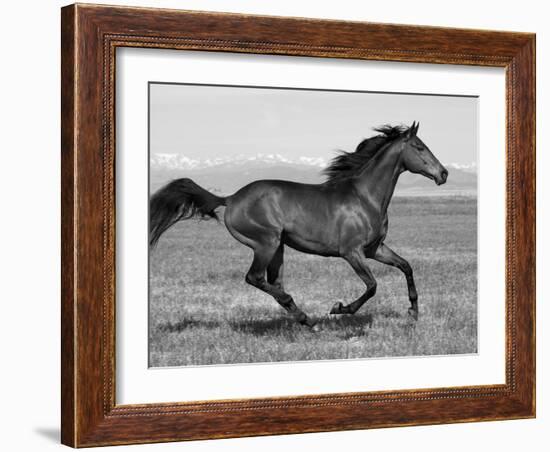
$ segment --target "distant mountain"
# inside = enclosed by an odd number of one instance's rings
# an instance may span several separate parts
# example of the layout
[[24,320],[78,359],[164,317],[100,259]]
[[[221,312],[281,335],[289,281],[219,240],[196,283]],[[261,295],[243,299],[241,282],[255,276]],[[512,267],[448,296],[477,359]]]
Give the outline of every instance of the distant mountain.
[[[155,154],[151,156],[150,175],[151,190],[155,190],[170,180],[182,177],[191,177],[199,184],[210,190],[222,194],[228,194],[233,193],[243,186],[255,180],[264,179],[280,179],[308,183],[321,183],[326,179],[321,172],[327,165],[328,161],[322,158],[300,156],[292,159],[276,154],[260,154],[250,157],[241,156],[209,159],[193,159],[177,154]],[[448,182],[443,186],[437,187],[434,182],[419,175],[405,173],[401,176],[396,189],[396,195],[410,195],[475,194],[477,190],[477,169],[475,164],[467,165],[450,163],[445,165],[449,172]]]
[[326,159],[319,157],[307,157],[303,156],[292,159],[283,156],[279,154],[259,154],[252,156],[239,155],[230,157],[222,157],[202,159],[194,159],[178,154],[158,153],[152,155],[150,161],[151,167],[168,169],[189,170],[202,170],[210,168],[214,168],[221,169],[233,167],[234,168],[272,165],[281,164],[313,166],[320,168],[324,168],[329,163]]
[[448,163],[444,165],[449,169],[453,169],[460,170],[465,172],[472,173],[477,173],[477,164],[474,162],[472,162],[468,164],[452,163]]

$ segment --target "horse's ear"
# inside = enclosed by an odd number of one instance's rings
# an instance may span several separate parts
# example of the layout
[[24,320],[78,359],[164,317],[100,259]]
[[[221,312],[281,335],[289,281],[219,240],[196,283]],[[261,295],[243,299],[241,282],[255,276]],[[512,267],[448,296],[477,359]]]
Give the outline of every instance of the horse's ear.
[[406,133],[406,139],[409,139],[416,135],[417,126],[416,125],[416,121],[413,121],[413,123],[408,129]]
[[414,130],[414,135],[418,135],[417,134],[419,127],[419,122],[417,122]]

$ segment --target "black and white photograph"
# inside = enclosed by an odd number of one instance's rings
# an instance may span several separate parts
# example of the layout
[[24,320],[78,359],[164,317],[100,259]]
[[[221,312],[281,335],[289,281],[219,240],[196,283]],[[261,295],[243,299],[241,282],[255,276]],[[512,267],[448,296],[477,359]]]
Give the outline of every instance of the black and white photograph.
[[149,366],[160,367],[470,354],[477,354],[477,189],[478,99],[474,96],[349,91],[248,86],[205,85],[150,82],[149,91]]
[[547,451],[550,419],[548,380],[550,338],[544,323],[550,316],[549,258],[550,200],[550,139],[545,126],[550,120],[550,31],[543,1],[445,3],[429,0],[382,3],[349,1],[133,0],[71,2],[30,0],[3,4],[3,40],[3,214],[2,405],[6,420],[1,450],[26,452],[105,447],[115,450],[207,452],[354,451],[469,452],[488,446],[496,452]]

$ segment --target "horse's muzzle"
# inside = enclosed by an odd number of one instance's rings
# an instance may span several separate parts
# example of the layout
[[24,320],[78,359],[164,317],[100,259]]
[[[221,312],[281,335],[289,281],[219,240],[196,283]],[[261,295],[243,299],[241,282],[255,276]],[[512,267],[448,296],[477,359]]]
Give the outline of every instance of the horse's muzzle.
[[443,184],[446,182],[448,175],[448,171],[445,169],[443,169],[435,179],[435,181],[438,186]]

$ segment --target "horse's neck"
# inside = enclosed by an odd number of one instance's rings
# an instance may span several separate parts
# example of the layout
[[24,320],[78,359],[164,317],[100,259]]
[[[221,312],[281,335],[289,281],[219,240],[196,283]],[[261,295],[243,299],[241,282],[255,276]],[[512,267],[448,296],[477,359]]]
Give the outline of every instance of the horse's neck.
[[357,178],[355,184],[360,196],[375,204],[380,210],[380,214],[385,214],[394,192],[395,187],[402,171],[400,163],[399,143],[394,143],[387,149],[382,149],[375,155],[371,161]]

